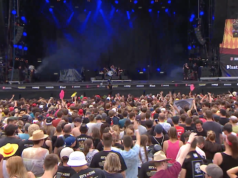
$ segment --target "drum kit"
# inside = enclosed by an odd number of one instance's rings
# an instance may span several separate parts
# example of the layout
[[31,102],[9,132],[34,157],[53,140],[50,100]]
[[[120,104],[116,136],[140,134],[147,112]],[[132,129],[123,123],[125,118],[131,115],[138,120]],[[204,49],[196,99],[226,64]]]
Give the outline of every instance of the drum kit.
[[99,72],[100,75],[109,76],[109,77],[116,76],[120,76],[123,72],[123,70],[118,67],[119,68],[114,67],[114,65],[113,65],[109,68],[111,69],[109,69],[105,67],[104,66],[103,71]]

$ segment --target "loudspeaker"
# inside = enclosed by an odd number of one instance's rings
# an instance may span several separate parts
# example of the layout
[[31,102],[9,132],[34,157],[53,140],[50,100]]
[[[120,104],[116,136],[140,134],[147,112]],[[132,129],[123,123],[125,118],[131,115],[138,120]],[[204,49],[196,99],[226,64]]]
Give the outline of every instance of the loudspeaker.
[[202,45],[203,45],[207,42],[206,41],[202,36],[200,27],[196,27],[198,28],[194,28],[195,34],[199,43]]
[[11,79],[12,72],[9,72],[8,77],[8,79],[9,81],[19,81],[19,70],[18,69],[14,69],[13,74],[12,80]]
[[210,77],[210,75],[211,73],[209,68],[205,67],[201,68],[201,77]]
[[96,76],[96,80],[102,80],[104,78],[101,76]]
[[112,76],[112,80],[119,80],[119,76]]
[[128,80],[128,76],[121,76],[121,79],[124,80]]

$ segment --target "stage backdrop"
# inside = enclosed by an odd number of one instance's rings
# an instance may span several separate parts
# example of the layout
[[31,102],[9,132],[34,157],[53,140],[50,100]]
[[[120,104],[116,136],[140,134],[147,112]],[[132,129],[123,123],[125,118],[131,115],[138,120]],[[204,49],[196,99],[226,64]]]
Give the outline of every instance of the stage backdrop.
[[223,77],[238,76],[238,19],[227,19],[226,22],[224,32],[223,42],[224,43],[220,44],[220,69],[221,67],[222,75]]

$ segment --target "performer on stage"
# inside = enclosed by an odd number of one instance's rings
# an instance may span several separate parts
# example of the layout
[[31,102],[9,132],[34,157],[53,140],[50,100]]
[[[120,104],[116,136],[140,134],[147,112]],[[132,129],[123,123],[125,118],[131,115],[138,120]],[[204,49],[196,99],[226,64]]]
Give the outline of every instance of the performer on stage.
[[183,67],[184,75],[184,80],[188,80],[188,76],[189,68],[187,63],[185,63]]

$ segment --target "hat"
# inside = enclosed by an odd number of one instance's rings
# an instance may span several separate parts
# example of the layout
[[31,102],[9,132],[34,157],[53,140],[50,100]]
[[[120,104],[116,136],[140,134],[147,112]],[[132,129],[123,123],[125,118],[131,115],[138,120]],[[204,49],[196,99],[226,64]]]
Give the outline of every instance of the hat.
[[69,166],[74,167],[86,165],[87,163],[84,153],[79,151],[74,151],[76,152],[71,153],[69,157],[69,161],[67,163]]
[[9,111],[11,112],[14,111],[14,107],[9,107]]
[[29,140],[35,141],[42,140],[48,137],[48,135],[44,134],[45,133],[41,130],[37,130],[33,132],[32,137],[29,138]]
[[137,121],[141,121],[141,116],[139,115],[137,115],[135,119]]
[[18,145],[16,144],[11,144],[9,143],[5,145],[0,148],[0,154],[4,155],[2,156],[6,158],[7,157],[13,156],[16,152],[18,149]]
[[71,148],[67,147],[66,147],[62,149],[60,153],[60,158],[66,157],[70,157],[68,156],[73,152],[75,151]]
[[34,103],[33,102],[32,107],[36,107],[37,105],[38,104]]
[[237,120],[237,117],[235,116],[232,116],[228,119],[235,121],[233,120]]
[[172,160],[168,158],[167,158],[164,152],[163,151],[159,151],[155,153],[154,156],[154,161],[158,162]]
[[163,131],[163,127],[159,124],[157,124],[154,129],[154,130],[157,134],[161,134]]
[[79,110],[78,114],[81,115],[83,115],[83,109],[79,109]]
[[46,120],[46,125],[51,125],[53,120],[51,117],[47,117]]
[[211,164],[207,165],[201,165],[200,168],[202,171],[213,178],[219,178],[223,176],[223,172],[221,168],[215,164]]
[[69,137],[65,138],[64,142],[65,140],[65,143],[66,147],[70,147],[76,140],[76,138],[70,135]]

